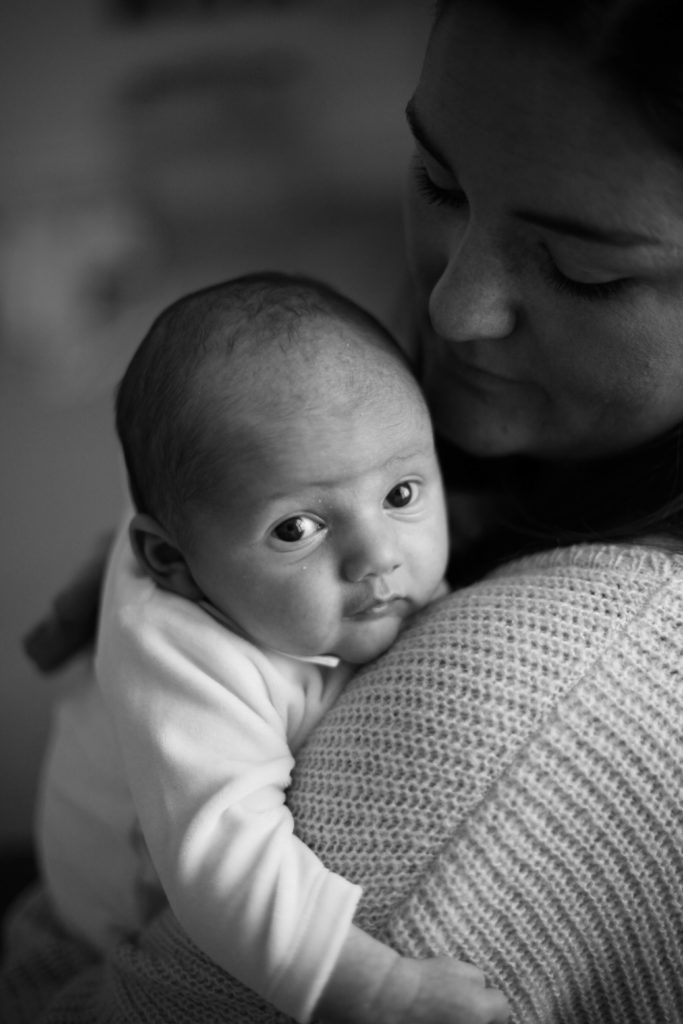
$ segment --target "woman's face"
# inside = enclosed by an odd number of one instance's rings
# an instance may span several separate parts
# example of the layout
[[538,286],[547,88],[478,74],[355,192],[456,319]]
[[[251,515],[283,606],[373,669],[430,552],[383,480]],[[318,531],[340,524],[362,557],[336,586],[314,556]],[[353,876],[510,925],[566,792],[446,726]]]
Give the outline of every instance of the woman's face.
[[407,111],[417,146],[410,179],[407,216],[408,245],[420,311],[423,378],[438,432],[474,455],[530,454],[551,457],[588,457],[615,452],[656,435],[683,418],[683,166],[640,122],[634,112],[552,39],[512,26],[489,4],[452,4],[433,35],[419,84]]

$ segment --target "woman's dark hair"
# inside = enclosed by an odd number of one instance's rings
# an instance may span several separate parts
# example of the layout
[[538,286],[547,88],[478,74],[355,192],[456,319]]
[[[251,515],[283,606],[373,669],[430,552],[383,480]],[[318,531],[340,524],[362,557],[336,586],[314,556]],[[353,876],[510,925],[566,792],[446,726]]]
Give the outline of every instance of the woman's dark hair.
[[[667,536],[683,549],[683,422],[661,436],[618,456],[593,460],[553,462],[528,458],[475,459],[457,451],[444,442],[440,449],[447,483],[494,492],[504,511],[504,521],[492,540],[488,537],[460,571],[460,579],[472,578],[496,563],[522,553],[575,543]],[[581,53],[588,67],[611,82],[658,139],[683,159],[683,0],[444,0],[437,4],[436,21],[450,7],[467,2],[493,7],[513,23],[550,34]]]
[[436,21],[446,9],[466,1],[494,7],[514,22],[555,32],[562,39],[582,53],[589,67],[604,75],[622,91],[633,107],[643,115],[650,130],[683,157],[683,2],[679,0],[441,0],[436,5]]

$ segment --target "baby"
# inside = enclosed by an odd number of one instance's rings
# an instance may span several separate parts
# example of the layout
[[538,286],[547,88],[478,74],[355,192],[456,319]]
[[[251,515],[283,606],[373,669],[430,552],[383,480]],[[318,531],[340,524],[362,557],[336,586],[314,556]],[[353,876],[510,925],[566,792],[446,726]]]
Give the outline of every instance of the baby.
[[83,688],[67,701],[55,732],[43,787],[40,842],[44,871],[54,902],[67,924],[99,948],[138,928],[166,898],[189,936],[215,962],[289,1015],[305,1023],[315,1015],[330,1020],[456,1020],[458,999],[466,1002],[454,961],[404,959],[353,925],[360,887],[328,870],[296,836],[285,800],[295,753],[358,667],[387,650],[408,617],[443,593],[448,544],[444,499],[428,412],[416,381],[397,346],[375,319],[326,286],[307,279],[260,273],[208,288],[179,300],[157,318],[124,374],[117,396],[117,423],[135,509],[113,551],[103,602],[96,668],[101,689]]

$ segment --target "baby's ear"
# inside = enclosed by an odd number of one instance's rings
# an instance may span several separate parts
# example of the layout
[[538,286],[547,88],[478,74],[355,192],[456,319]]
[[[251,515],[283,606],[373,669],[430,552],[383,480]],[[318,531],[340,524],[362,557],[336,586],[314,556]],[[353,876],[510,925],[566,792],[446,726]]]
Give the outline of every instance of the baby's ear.
[[183,554],[161,525],[151,515],[135,513],[129,528],[129,536],[133,550],[144,571],[162,588],[194,601],[200,601],[204,596],[195,583]]

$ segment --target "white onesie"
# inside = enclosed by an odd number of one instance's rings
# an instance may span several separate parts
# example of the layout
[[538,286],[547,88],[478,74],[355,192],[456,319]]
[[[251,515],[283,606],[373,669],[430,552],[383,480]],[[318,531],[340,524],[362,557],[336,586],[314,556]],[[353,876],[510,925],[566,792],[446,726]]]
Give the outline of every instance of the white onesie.
[[291,1016],[307,1022],[332,971],[360,899],[360,887],[329,871],[293,833],[293,819],[284,801],[297,749],[341,693],[353,670],[335,658],[300,659],[259,648],[231,631],[200,606],[158,588],[138,567],[124,527],[117,540],[107,573],[96,659],[97,688],[88,683],[67,696],[59,707],[43,778],[38,829],[40,854],[49,891],[64,922],[101,948],[138,929],[165,897],[191,939],[224,969]]

